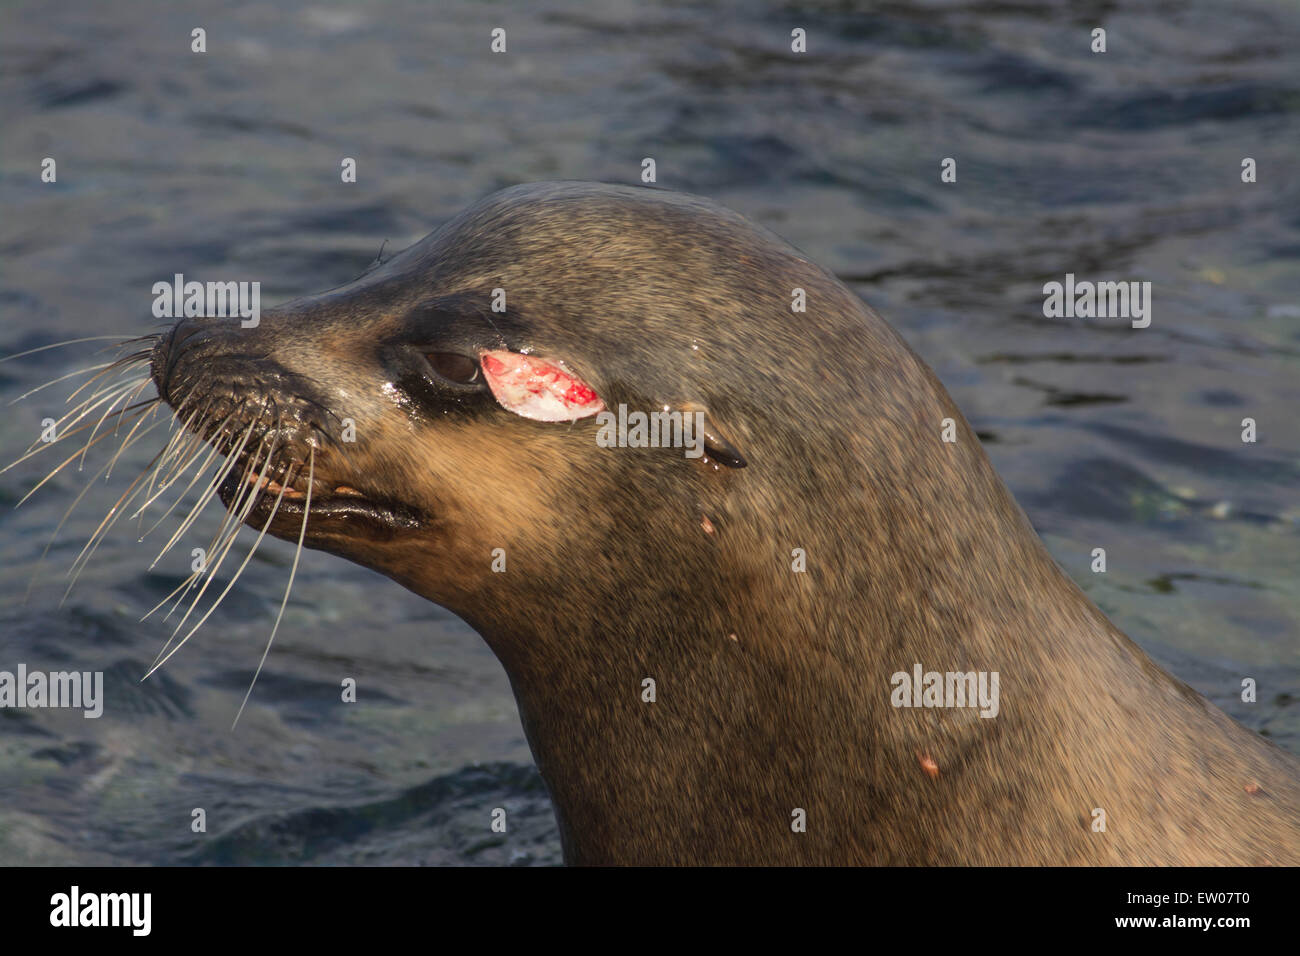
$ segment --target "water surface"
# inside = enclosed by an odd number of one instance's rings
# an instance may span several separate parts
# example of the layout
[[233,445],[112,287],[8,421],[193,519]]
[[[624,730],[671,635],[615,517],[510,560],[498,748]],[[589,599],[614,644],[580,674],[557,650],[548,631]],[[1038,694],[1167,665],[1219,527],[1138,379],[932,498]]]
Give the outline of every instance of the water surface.
[[[836,272],[889,319],[944,380],[1058,561],[1113,620],[1161,663],[1250,727],[1300,751],[1299,621],[1300,325],[1300,10],[1287,2],[931,3],[671,4],[436,4],[383,0],[362,4],[241,3],[13,4],[0,11],[0,354],[77,336],[151,331],[151,283],[169,276],[260,279],[266,304],[341,284],[498,187],[547,178],[636,183],[642,157],[656,158],[660,185],[709,195],[766,225]],[[35,462],[0,477],[0,668],[104,670],[109,712],[99,721],[62,711],[0,711],[0,863],[555,863],[557,833],[500,666],[465,624],[373,573],[318,552],[305,555],[277,642],[237,732],[229,731],[280,601],[293,549],[271,541],[197,638],[145,684],[138,681],[172,628],[138,618],[190,571],[187,547],[146,570],[161,542],[115,528],[66,602],[64,570],[153,448],[140,450],[73,512],[39,569],[41,549],[91,472],[61,474],[18,511],[9,507],[44,474]],[[1066,274],[1153,283],[1152,325],[1043,318],[1041,286]],[[90,345],[0,365],[0,392],[6,400],[94,359]],[[63,400],[57,386],[0,416],[0,458],[17,457]],[[485,834],[485,807],[509,811],[508,835]],[[358,679],[360,702],[338,705],[340,675]],[[508,55],[487,53],[492,27],[508,29]],[[791,28],[808,30],[809,54],[789,53]],[[339,183],[341,157],[358,159],[359,182]],[[58,184],[38,182],[43,156],[58,159]],[[208,54],[188,52],[192,27],[207,28]],[[1242,676],[1259,680],[1259,702],[1239,701]],[[1106,27],[1110,52],[1091,54],[1089,32]],[[958,182],[939,182],[941,158],[958,158]],[[192,808],[207,810],[209,835],[190,833]],[[1240,442],[1241,418],[1258,420],[1259,443]],[[1089,572],[1091,550],[1107,549],[1107,574]],[[1240,182],[1242,157],[1257,160],[1258,183]]]

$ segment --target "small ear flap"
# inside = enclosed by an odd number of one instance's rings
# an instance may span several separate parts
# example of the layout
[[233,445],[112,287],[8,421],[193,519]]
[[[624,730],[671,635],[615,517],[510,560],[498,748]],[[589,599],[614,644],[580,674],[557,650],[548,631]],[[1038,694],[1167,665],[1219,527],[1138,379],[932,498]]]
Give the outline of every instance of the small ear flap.
[[597,414],[605,408],[604,403],[590,386],[564,367],[563,363],[507,350],[491,350],[480,353],[480,364],[487,382],[495,398],[506,409],[525,418],[548,422],[571,421]]
[[688,402],[683,408],[684,413],[702,413],[702,438],[704,450],[714,460],[730,468],[744,468],[748,463],[739,450],[723,433],[710,416],[708,410],[701,405]]
[[747,461],[733,444],[725,438],[708,417],[705,418],[704,447],[707,453],[720,463],[732,468],[743,468],[747,466]]

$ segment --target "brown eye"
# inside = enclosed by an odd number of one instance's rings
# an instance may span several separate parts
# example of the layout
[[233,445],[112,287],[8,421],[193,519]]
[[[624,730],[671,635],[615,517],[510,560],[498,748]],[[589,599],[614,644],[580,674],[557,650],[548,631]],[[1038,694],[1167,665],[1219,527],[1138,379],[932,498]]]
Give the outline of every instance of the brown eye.
[[479,380],[480,371],[478,362],[471,358],[457,353],[436,352],[426,354],[426,358],[434,370],[442,377],[457,384],[473,384]]

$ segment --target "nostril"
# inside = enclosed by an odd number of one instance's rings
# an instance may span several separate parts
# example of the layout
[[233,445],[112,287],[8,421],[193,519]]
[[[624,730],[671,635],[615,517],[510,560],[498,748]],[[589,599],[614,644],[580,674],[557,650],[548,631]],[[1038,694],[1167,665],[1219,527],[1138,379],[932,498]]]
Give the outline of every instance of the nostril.
[[150,375],[159,396],[170,403],[167,386],[175,356],[174,342],[179,323],[175,323],[166,334],[160,337],[153,350],[150,360]]
[[194,331],[194,323],[188,323],[190,328],[186,330],[184,336],[180,334],[187,323],[184,320],[174,323],[168,333],[160,339],[151,358],[151,375],[160,397],[172,405],[168,387],[173,375],[179,358],[183,351],[182,344]]

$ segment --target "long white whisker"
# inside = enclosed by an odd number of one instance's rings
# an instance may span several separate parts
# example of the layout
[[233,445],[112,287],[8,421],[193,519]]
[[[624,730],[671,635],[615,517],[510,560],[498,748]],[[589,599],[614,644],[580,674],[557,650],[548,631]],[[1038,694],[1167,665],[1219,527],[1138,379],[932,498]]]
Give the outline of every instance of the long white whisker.
[[314,446],[309,451],[309,472],[303,517],[291,572],[277,617],[265,649],[246,694],[232,725],[232,732],[243,713],[256,682],[262,670],[279,627],[293,585],[302,551],[306,532],[314,482]]
[[67,340],[31,349],[0,358],[0,362],[4,362],[18,359],[30,355],[56,348],[93,341],[114,340],[143,339],[143,337],[132,335],[100,335]]
[[[190,471],[194,463],[203,453],[205,441],[196,428],[190,432],[196,418],[192,415],[190,420],[185,425],[187,435],[183,432],[172,437],[181,437],[182,444],[177,447],[173,459],[175,464],[158,485],[158,491],[146,501],[137,515],[142,513],[144,509],[165,492],[184,474]],[[199,467],[195,469],[189,483],[167,511],[141,536],[141,540],[150,533],[171,513],[202,475],[212,459],[219,451],[218,444],[208,446],[207,457]],[[216,426],[215,434],[220,434],[229,420],[229,416]],[[197,411],[195,415],[203,414]]]
[[216,490],[225,479],[242,452],[256,424],[255,421],[248,426],[238,447],[231,453],[204,490],[186,518],[151,564],[150,569],[155,566],[206,507]]
[[116,363],[109,362],[76,370],[55,378],[31,389],[6,403],[11,406],[44,389],[71,378],[91,372],[109,368]]
[[[143,621],[158,611],[163,605],[177,595],[188,591],[202,574],[204,572],[196,571],[183,581],[139,620]],[[281,489],[288,489],[293,483],[300,472],[291,469],[286,472]],[[174,612],[175,606],[164,618],[164,620]],[[178,599],[176,606],[180,603]],[[162,652],[157,656],[161,657]]]
[[[151,533],[171,514],[197,482],[202,478],[212,460],[218,453],[218,449],[214,446],[207,449],[206,457],[194,470],[190,482],[162,515],[140,537],[141,542]],[[155,499],[165,493],[176,480],[193,466],[195,461],[204,455],[204,446],[201,439],[193,448],[183,466],[177,468],[173,476],[161,484],[156,494],[141,507],[141,512]],[[150,567],[157,563],[157,557]]]
[[[102,378],[117,370],[116,381],[120,381],[123,375],[134,373],[139,367],[148,363],[149,350],[143,350],[127,356],[123,356],[109,363],[106,368],[79,386],[69,395],[65,399],[65,403],[71,403],[76,396]],[[101,394],[108,389],[114,387],[114,377],[110,376],[92,393],[91,398],[96,394]]]
[[[207,579],[173,632],[173,638],[191,614],[212,580],[228,548],[228,543],[224,537],[227,525],[243,502],[243,496],[247,488],[247,482],[241,482],[241,486],[236,493],[217,533],[212,540],[207,552],[210,556],[221,552],[219,559],[214,563],[210,558],[207,562],[208,570]],[[233,463],[237,461],[248,438],[260,420],[260,416],[249,425],[245,433],[245,438],[238,451],[233,454],[228,461],[224,470],[228,471]],[[239,526],[236,518],[235,530],[236,534]]]
[[[81,573],[109,529],[113,526],[129,504],[144,488],[143,482],[148,472],[144,471],[135,479],[118,500],[109,510],[74,562],[70,571],[71,578],[63,598],[64,602],[78,580]],[[162,423],[155,422],[147,428],[145,434]]]
[[[143,381],[140,381],[136,388],[128,393],[125,397],[117,400],[129,403],[146,387],[150,384],[150,380],[146,377]],[[93,439],[97,431],[105,422],[112,410],[112,404],[103,414],[93,430],[90,437]],[[84,467],[85,455],[89,445],[83,450],[81,462],[78,467],[79,472]],[[114,428],[114,433],[116,433],[116,428],[120,421],[119,415]]]
[[[133,444],[132,437],[141,426],[156,414],[159,405],[154,405],[149,412],[140,416],[136,423],[126,435],[116,452],[108,463],[108,469],[105,475],[106,482],[111,476],[112,469],[119,458]],[[114,427],[114,434],[117,434],[117,427]],[[161,424],[156,422],[153,424]]]
[[[161,605],[179,593],[179,597],[162,620],[166,621],[175,612],[194,585],[206,572],[206,565],[204,570],[194,572],[148,613],[153,614]],[[216,554],[220,549],[219,542],[224,541],[224,533],[227,527],[231,512],[228,510],[224,517],[220,526],[210,541],[206,550],[207,554]],[[159,655],[164,652],[174,638],[175,631]],[[231,502],[231,509],[237,506],[239,498]]]
[[[44,477],[18,501],[15,507],[19,507],[46,483],[79,456],[83,454],[92,444],[109,437],[111,433],[105,433],[93,439],[82,448],[77,449]],[[142,409],[140,415],[145,414]]]
[[[200,602],[207,589],[216,578],[217,573],[231,549],[244,520],[255,503],[261,480],[254,486],[248,482],[251,472],[251,468],[245,470],[240,490],[232,500],[222,525],[213,539],[207,553],[215,557],[207,560],[206,579],[184,615],[177,625],[164,648],[166,650]],[[178,644],[176,650],[187,641],[221,602],[229,588],[230,583],[199,621]],[[261,471],[263,476],[270,464],[270,453]],[[234,523],[230,533],[226,534],[227,525],[233,517]],[[164,618],[170,617],[171,611]],[[187,585],[185,593],[190,589]]]
[[[107,396],[69,424],[61,434],[58,429],[65,419],[75,413],[75,409],[54,423],[56,437],[51,441],[44,441],[39,438],[29,446],[26,452],[16,460],[0,469],[1,474],[45,450],[66,441],[74,435],[83,431],[90,427],[89,423],[80,427],[72,428],[80,419],[89,415],[94,409],[107,402],[116,402],[115,396]],[[114,413],[120,415],[131,410],[133,406],[127,406]],[[122,393],[128,390],[136,384],[135,382],[123,384]],[[154,404],[159,400],[155,398],[141,404]]]
[[[92,427],[91,422],[78,426],[78,422],[91,416],[97,408],[107,405],[105,416],[112,414],[121,414],[128,410],[130,406],[125,406],[114,413],[113,408],[122,397],[139,384],[133,380],[128,382],[120,383],[115,390],[96,401],[90,399],[61,416],[54,424],[55,438],[48,442],[39,438],[30,445],[26,453],[14,465],[47,448],[66,441],[70,438]],[[158,400],[153,398],[149,403],[153,404]]]
[[[128,361],[117,360],[84,382],[65,398],[64,403],[72,406],[71,411],[64,416],[74,414],[99,398],[127,383],[151,380],[148,374],[138,375],[146,361],[141,357],[134,357]],[[98,386],[89,394],[73,406],[73,400],[83,391],[98,382]]]
[[[137,533],[142,539],[143,519],[144,511],[154,499],[153,490],[159,476],[165,468],[169,466],[173,455],[179,451],[182,445],[188,445],[187,438],[193,436],[187,427],[199,413],[196,409],[186,424],[186,428],[178,433],[174,431],[162,451],[154,461],[145,495],[145,501],[131,517],[139,519]],[[168,423],[169,431],[172,431],[176,421],[176,416],[172,415]]]
[[110,465],[106,464],[90,479],[86,482],[84,487],[64,513],[46,543],[31,575],[24,595],[23,604],[25,605],[30,596],[32,589],[51,548],[59,533],[74,510],[100,477],[104,474]]
[[[176,651],[197,632],[210,616],[222,602],[241,575],[266,533],[284,494],[285,486],[282,485],[276,500],[270,516],[264,524],[252,546],[230,580],[209,608],[175,648]],[[241,516],[241,523],[251,509],[256,499],[256,493],[274,454],[274,448],[268,456],[250,499]],[[229,550],[228,544],[211,573],[215,577],[216,569],[224,559]],[[146,678],[167,659],[165,657],[156,663],[145,676]],[[201,591],[195,602],[203,595]],[[234,539],[233,534],[230,541],[232,545]]]

